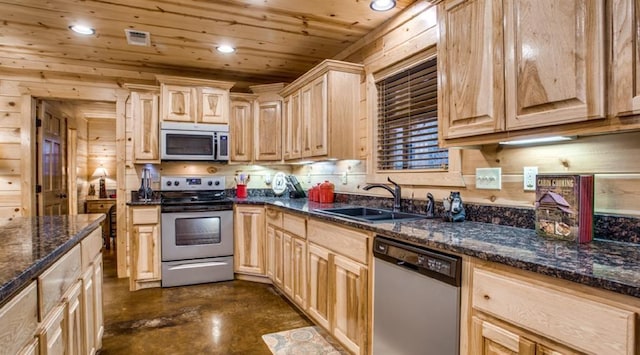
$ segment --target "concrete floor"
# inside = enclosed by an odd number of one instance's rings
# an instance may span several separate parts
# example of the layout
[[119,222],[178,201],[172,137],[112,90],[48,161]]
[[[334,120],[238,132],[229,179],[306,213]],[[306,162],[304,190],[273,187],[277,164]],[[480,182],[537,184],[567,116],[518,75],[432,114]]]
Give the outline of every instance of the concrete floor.
[[292,306],[269,285],[242,281],[232,281],[182,287],[149,289],[132,292],[128,291],[128,279],[117,279],[115,255],[113,249],[103,250],[104,264],[104,308],[105,330],[101,355],[122,354],[272,354],[260,337],[264,334],[313,325],[310,321]]

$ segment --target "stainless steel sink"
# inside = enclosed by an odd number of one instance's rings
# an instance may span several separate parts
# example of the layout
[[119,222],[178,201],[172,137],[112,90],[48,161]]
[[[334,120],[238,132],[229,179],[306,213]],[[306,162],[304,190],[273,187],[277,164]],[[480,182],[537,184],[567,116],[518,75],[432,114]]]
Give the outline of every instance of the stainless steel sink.
[[399,212],[395,212],[390,210],[365,207],[348,207],[344,208],[316,209],[313,211],[320,213],[362,222],[375,223],[395,222],[405,220],[410,220],[427,218],[426,216],[418,214]]

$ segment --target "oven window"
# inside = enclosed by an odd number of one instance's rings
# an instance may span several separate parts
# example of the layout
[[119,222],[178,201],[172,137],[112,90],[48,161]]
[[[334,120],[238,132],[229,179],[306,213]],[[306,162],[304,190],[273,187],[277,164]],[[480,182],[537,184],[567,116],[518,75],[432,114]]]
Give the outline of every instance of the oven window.
[[198,217],[196,218],[179,218],[175,220],[175,242],[177,246],[184,246],[210,244],[219,244],[221,241],[221,224],[220,217]]
[[212,156],[214,147],[213,135],[199,135],[177,134],[167,133],[165,140],[165,154],[170,155],[195,155]]

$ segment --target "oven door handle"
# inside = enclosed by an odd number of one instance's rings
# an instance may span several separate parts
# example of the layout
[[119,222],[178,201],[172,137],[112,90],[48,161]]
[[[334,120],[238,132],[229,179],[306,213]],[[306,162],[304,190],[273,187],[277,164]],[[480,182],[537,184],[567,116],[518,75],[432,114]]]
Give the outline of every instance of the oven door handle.
[[169,270],[178,270],[196,268],[214,266],[221,266],[228,265],[228,263],[224,262],[209,262],[197,263],[189,262],[191,263],[187,263],[173,266],[169,267]]

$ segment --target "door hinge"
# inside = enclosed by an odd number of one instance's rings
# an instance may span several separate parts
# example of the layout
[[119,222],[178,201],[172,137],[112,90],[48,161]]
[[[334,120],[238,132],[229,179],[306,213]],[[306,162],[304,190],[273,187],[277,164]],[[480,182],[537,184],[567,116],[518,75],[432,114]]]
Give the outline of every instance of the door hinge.
[[41,193],[42,191],[42,185],[36,185],[35,188],[35,192],[37,193]]
[[38,127],[42,127],[42,120],[40,118],[36,118],[35,121],[35,126]]

